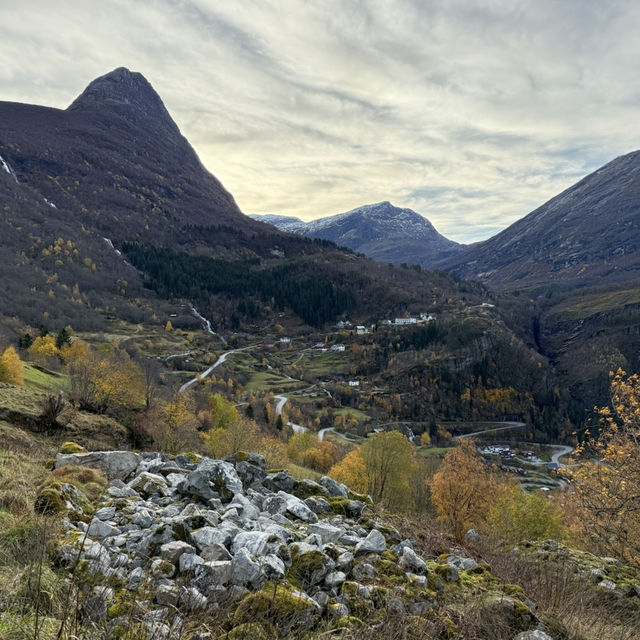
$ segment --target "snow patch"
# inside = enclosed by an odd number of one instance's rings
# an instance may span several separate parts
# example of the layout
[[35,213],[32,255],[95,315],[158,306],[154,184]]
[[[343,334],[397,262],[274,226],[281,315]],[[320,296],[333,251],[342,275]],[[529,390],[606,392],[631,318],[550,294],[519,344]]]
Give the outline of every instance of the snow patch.
[[51,201],[46,198],[43,198],[44,202],[49,206],[55,209],[57,209],[57,206]]
[[5,171],[11,176],[12,176],[16,183],[18,183],[18,181],[17,177],[15,173],[11,167],[4,159],[0,154],[0,162]]

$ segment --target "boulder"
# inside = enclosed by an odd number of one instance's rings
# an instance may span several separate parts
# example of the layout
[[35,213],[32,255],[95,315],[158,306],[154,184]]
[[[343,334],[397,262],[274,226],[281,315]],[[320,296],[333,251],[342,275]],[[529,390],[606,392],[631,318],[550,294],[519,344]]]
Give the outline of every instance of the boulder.
[[399,561],[399,567],[404,571],[420,574],[424,574],[428,572],[428,568],[425,562],[419,557],[415,553],[410,547],[403,547],[403,553]]
[[182,541],[172,541],[162,545],[160,548],[160,556],[161,558],[170,562],[175,565],[179,562],[181,556],[185,553],[195,553],[196,549],[191,545]]
[[294,478],[286,472],[282,471],[275,473],[271,473],[266,476],[263,482],[264,487],[275,492],[282,491],[289,493],[294,489],[296,482]]
[[134,473],[138,466],[140,461],[140,455],[129,451],[103,451],[99,452],[67,454],[58,453],[56,457],[55,468],[59,468],[66,465],[76,465],[89,467],[99,469],[103,471],[109,480],[119,479],[120,480],[125,480]]
[[252,588],[258,588],[266,582],[263,576],[261,569],[260,564],[254,560],[246,549],[242,548],[235,554],[231,563],[232,567],[231,580],[232,584],[239,586],[248,586]]
[[371,553],[382,554],[387,549],[386,541],[382,533],[376,529],[372,529],[365,539],[356,544],[354,555],[357,556]]
[[303,501],[295,496],[286,493],[281,491],[277,494],[286,500],[286,513],[287,513],[296,518],[305,522],[315,523],[318,522],[318,517]]
[[333,479],[327,476],[323,476],[318,483],[321,485],[327,490],[328,494],[332,497],[349,498],[349,491],[346,485],[339,483]]
[[186,478],[178,487],[181,493],[198,497],[206,501],[217,497],[229,503],[236,493],[242,493],[243,485],[234,467],[228,462],[205,458]]

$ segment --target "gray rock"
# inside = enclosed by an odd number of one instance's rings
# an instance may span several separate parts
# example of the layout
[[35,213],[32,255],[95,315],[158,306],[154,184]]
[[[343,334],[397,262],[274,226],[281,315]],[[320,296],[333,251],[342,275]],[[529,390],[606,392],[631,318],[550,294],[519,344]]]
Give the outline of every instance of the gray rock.
[[344,529],[322,522],[309,524],[308,531],[309,534],[316,534],[320,536],[321,540],[321,544],[325,544],[333,542],[337,542],[344,533]]
[[179,562],[181,556],[185,553],[195,553],[196,549],[191,545],[182,541],[172,541],[162,545],[160,549],[160,557],[165,560],[169,561],[175,565]]
[[98,510],[95,514],[95,518],[102,521],[107,521],[111,520],[115,517],[116,513],[116,507],[112,506],[110,507],[105,507]]
[[86,620],[96,623],[102,622],[106,620],[108,616],[108,607],[114,597],[114,591],[109,587],[97,586],[92,589],[91,594],[82,605],[82,617]]
[[333,604],[328,605],[327,612],[331,618],[337,619],[345,617],[350,615],[350,610],[348,606],[343,603],[338,602]]
[[405,572],[405,576],[408,582],[413,586],[426,587],[428,586],[428,578],[424,575],[420,575],[409,572]]
[[220,561],[231,560],[232,556],[224,545],[218,543],[204,548],[201,552],[201,557],[206,561]]
[[268,554],[258,560],[263,573],[268,580],[279,580],[285,577],[285,564],[280,558],[273,554]]
[[265,512],[272,515],[277,514],[285,514],[287,507],[287,499],[285,496],[289,495],[283,493],[282,495],[278,494],[273,495],[269,496],[264,500],[262,509]]
[[311,511],[307,505],[300,499],[295,496],[287,494],[283,492],[279,492],[278,494],[286,499],[286,512],[296,518],[306,522],[314,523],[318,521],[317,515]]
[[605,579],[598,583],[598,587],[611,591],[613,591],[617,588],[617,584],[611,580]]
[[336,561],[336,566],[339,570],[344,571],[348,573],[351,569],[353,565],[354,557],[351,552],[345,551],[339,555]]
[[335,497],[348,498],[349,492],[347,486],[338,482],[331,478],[323,475],[319,482],[328,492],[329,496]]
[[88,535],[95,537],[102,538],[117,536],[121,533],[120,529],[108,523],[94,517],[89,526]]
[[191,587],[184,589],[179,598],[179,605],[188,611],[195,612],[205,609],[207,605],[207,599],[196,587]]
[[218,497],[227,502],[231,500],[236,493],[242,492],[243,488],[242,483],[234,467],[227,462],[205,458],[187,477],[179,486],[180,492],[198,497],[206,501]]
[[480,534],[473,529],[469,529],[465,535],[465,541],[470,544],[479,544],[482,538],[481,538]]
[[532,630],[530,631],[525,631],[518,634],[513,640],[555,640],[542,630]]
[[345,582],[347,576],[344,572],[340,571],[332,571],[325,577],[324,582],[328,587],[332,588],[336,588]]
[[451,555],[447,558],[446,563],[458,569],[467,571],[474,569],[478,567],[478,563],[473,559],[460,556]]
[[103,471],[109,480],[117,479],[126,480],[136,469],[140,461],[140,455],[129,451],[103,451],[83,454],[64,454],[58,453],[56,456],[55,468],[59,468],[66,465],[76,465],[89,467],[99,469]]
[[242,548],[235,555],[232,561],[232,571],[231,580],[232,584],[240,586],[249,586],[253,588],[260,588],[265,582],[261,569],[260,564],[253,559],[246,549]]
[[253,531],[249,532],[241,532],[234,538],[231,550],[234,555],[242,548],[244,548],[253,556],[259,556],[263,554],[267,546],[269,536],[270,535],[264,532]]
[[205,526],[190,532],[189,536],[192,543],[200,550],[210,547],[216,544],[221,544],[225,546],[229,546],[234,536],[231,529],[224,527],[217,527]]
[[354,579],[358,581],[362,581],[373,580],[376,576],[376,572],[374,567],[369,563],[362,563],[354,566],[352,570],[352,575]]
[[156,603],[163,606],[174,607],[178,605],[180,594],[180,589],[173,585],[160,585],[156,591],[155,600]]
[[275,492],[282,491],[289,493],[294,489],[296,482],[294,478],[286,472],[282,471],[280,472],[268,474],[263,481],[263,486]]
[[201,591],[210,586],[222,586],[226,585],[230,582],[232,575],[232,561],[208,561],[196,567],[195,574],[196,579],[195,584]]
[[313,594],[313,598],[323,610],[327,607],[330,599],[330,595],[324,591],[318,591]]
[[142,496],[147,497],[159,495],[160,496],[167,496],[169,492],[167,484],[163,476],[144,471],[129,482],[127,486],[135,491]]
[[329,514],[333,511],[331,505],[325,498],[319,497],[309,497],[304,500],[305,504],[315,513],[318,515],[324,515]]
[[428,573],[428,568],[426,564],[422,559],[418,557],[412,549],[408,547],[403,547],[403,553],[399,561],[399,566],[402,570],[420,574]]
[[370,553],[382,554],[387,549],[386,541],[382,533],[381,533],[376,529],[372,529],[365,539],[358,543],[355,548],[355,556],[364,555]]
[[178,567],[181,574],[192,573],[197,569],[197,567],[204,563],[203,558],[195,554],[190,553],[186,553],[180,556]]

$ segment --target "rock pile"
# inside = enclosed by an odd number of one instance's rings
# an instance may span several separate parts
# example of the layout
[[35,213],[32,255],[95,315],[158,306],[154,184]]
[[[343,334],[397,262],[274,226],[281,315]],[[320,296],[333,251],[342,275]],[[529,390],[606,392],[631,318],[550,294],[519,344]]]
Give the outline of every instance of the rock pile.
[[[231,626],[237,631],[260,620],[296,628],[311,628],[321,619],[333,620],[336,625],[358,624],[359,620],[391,615],[421,616],[439,607],[438,597],[448,583],[460,581],[461,575],[486,571],[472,559],[451,555],[438,562],[425,562],[397,531],[369,517],[368,498],[351,493],[347,487],[327,477],[299,482],[284,471],[268,472],[263,458],[254,454],[239,454],[228,460],[122,452],[58,454],[55,466],[84,465],[103,470],[111,483],[92,515],[73,501],[73,491],[61,486],[68,507],[67,532],[58,549],[60,564],[75,568],[91,591],[84,613],[98,624],[108,625],[113,637],[133,619],[156,638],[170,637],[187,612],[213,616],[223,605],[233,611]],[[524,604],[518,603],[525,616],[536,619]],[[132,616],[131,601],[137,609]]]

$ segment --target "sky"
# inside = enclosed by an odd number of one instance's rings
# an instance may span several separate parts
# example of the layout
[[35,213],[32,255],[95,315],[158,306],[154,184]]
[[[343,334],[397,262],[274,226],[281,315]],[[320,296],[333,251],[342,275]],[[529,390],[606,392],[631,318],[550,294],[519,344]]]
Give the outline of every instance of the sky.
[[91,80],[121,66],[142,73],[151,83],[207,168],[223,182],[244,212],[292,215],[307,221],[382,200],[423,213],[443,235],[459,242],[472,242],[490,237],[616,156],[636,150],[640,133],[640,4],[634,0],[230,0],[0,0],[0,99],[66,108]]

